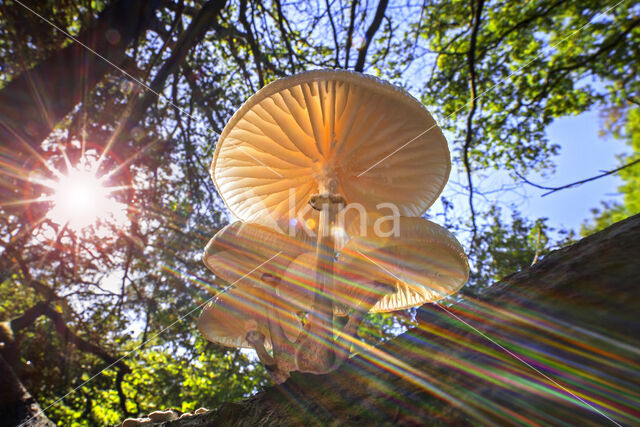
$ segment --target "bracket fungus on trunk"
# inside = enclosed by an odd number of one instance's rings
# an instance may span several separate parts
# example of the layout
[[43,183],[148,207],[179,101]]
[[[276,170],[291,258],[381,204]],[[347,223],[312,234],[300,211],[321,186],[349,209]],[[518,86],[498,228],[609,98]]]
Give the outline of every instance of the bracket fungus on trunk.
[[[394,216],[419,217],[436,200],[447,181],[450,170],[449,152],[444,136],[423,105],[400,88],[373,77],[349,71],[319,70],[302,73],[270,83],[248,99],[227,123],[219,139],[210,172],[225,206],[243,222],[229,226],[229,240],[216,236],[205,252],[205,264],[218,276],[230,282],[239,281],[231,296],[218,298],[220,303],[244,296],[248,302],[254,301],[254,287],[265,293],[264,308],[252,308],[261,315],[244,315],[258,323],[247,337],[277,382],[284,381],[291,370],[320,373],[331,371],[346,357],[358,326],[368,311],[391,311],[433,300],[436,292],[452,293],[465,282],[468,271],[462,250],[452,236],[419,218],[401,219],[401,234],[394,239],[372,239],[347,231],[354,216],[380,215],[381,208],[389,208]],[[294,340],[288,323],[295,312],[307,312],[304,327]],[[379,271],[377,265],[363,266],[368,254],[380,263],[401,269],[400,278]],[[334,315],[349,317],[342,331],[335,331]],[[207,322],[216,311],[215,305],[202,312]],[[420,261],[421,254],[428,250],[431,258]],[[315,234],[315,243],[309,241],[309,234]],[[343,253],[336,267],[337,253]],[[271,344],[272,356],[266,349]]]

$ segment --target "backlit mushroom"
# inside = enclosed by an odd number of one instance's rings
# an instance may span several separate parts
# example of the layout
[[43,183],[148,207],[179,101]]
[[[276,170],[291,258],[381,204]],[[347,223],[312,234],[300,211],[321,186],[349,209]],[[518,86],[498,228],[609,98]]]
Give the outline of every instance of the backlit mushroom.
[[[274,342],[275,337],[271,336],[269,319],[273,314],[272,304],[274,299],[266,287],[241,286],[230,288],[222,292],[210,303],[206,305],[198,320],[197,326],[201,333],[210,341],[229,347],[238,347],[253,348],[257,353],[260,360],[270,372],[274,380],[278,383],[285,381],[293,367],[290,363],[285,369],[281,369],[274,357],[269,354],[267,350],[271,349],[275,351]],[[295,313],[290,313],[290,322],[285,322],[289,327],[285,329],[295,338],[302,329],[302,325],[295,319]]]
[[237,221],[221,229],[209,242],[205,249],[203,256],[203,262],[214,273],[228,283],[234,283],[240,281],[252,286],[258,286],[263,284],[262,276],[266,273],[278,277],[282,275],[292,260],[302,253],[313,251],[315,246],[313,240],[300,233],[296,238],[259,225]]
[[[340,284],[336,288],[338,299],[348,305],[355,306],[368,299],[376,303],[367,309],[373,312],[389,312],[417,306],[439,300],[459,290],[467,282],[469,271],[466,257],[460,244],[450,232],[435,223],[419,217],[400,217],[396,232],[390,228],[379,227],[375,230],[368,226],[364,235],[352,238],[340,252],[336,266],[336,277]],[[388,289],[382,290],[377,284],[384,283],[392,286]]]
[[329,369],[333,350],[331,346],[334,305],[333,260],[338,238],[336,231],[345,225],[337,223],[339,210],[346,204],[356,204],[365,210],[374,211],[383,203],[392,204],[400,215],[420,215],[433,203],[444,187],[450,171],[449,151],[444,136],[422,104],[399,88],[370,76],[344,71],[321,70],[303,73],[271,83],[247,100],[226,125],[219,139],[211,169],[213,179],[228,208],[242,220],[260,222],[279,228],[285,224],[313,228],[317,235],[315,294],[306,334],[298,348],[297,360],[300,371],[325,372]]
[[[314,243],[305,233],[295,237],[255,224],[236,222],[223,228],[211,239],[204,252],[203,259],[206,266],[219,278],[231,284],[230,290],[219,295],[214,303],[204,309],[199,321],[203,334],[211,341],[234,347],[254,347],[265,366],[269,367],[277,382],[295,367],[287,354],[291,352],[291,342],[297,338],[301,330],[301,321],[296,312],[302,309],[300,305],[292,303],[301,299],[299,293],[289,297],[288,292],[297,292],[295,281],[287,281],[287,286],[280,286],[281,279],[301,255],[314,249]],[[274,368],[274,359],[268,355],[265,348],[272,348],[275,356],[283,355],[279,359],[280,364]],[[273,372],[277,367],[281,372]]]
[[337,184],[332,193],[341,195],[347,203],[359,203],[368,211],[375,211],[379,203],[394,203],[401,215],[419,216],[435,201],[447,181],[450,169],[450,156],[445,138],[433,119],[421,103],[400,88],[371,76],[347,71],[319,70],[303,73],[276,81],[263,88],[247,100],[226,125],[218,141],[211,170],[213,179],[228,208],[239,218],[248,222],[263,222],[267,217],[278,223],[287,223],[303,212],[318,216],[306,207],[312,195],[327,193],[331,179]]
[[265,289],[261,287],[230,287],[217,295],[215,299],[205,306],[199,318],[197,326],[204,337],[211,341],[227,347],[234,347],[253,348],[246,338],[249,332],[256,331],[264,335],[265,339],[264,345],[267,349],[271,349],[271,343],[267,321],[267,306],[262,301]]
[[[277,289],[277,295],[285,300],[287,305],[292,307],[299,312],[308,312],[312,306],[314,297],[317,290],[316,285],[317,275],[316,277],[317,256],[316,252],[308,252],[299,256],[289,264],[281,279]],[[334,314],[342,316],[346,315],[348,310],[343,304],[338,304],[334,309]],[[327,258],[324,256],[321,262],[328,263]]]

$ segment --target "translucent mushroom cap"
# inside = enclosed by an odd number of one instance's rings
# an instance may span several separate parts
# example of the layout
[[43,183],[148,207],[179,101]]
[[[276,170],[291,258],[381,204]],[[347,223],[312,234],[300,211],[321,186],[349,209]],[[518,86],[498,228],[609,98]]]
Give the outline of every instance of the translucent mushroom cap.
[[292,260],[302,253],[312,250],[313,240],[300,233],[295,237],[258,225],[238,221],[228,225],[219,231],[209,242],[205,249],[203,256],[203,262],[213,273],[228,283],[251,286],[260,286],[264,283],[262,278],[265,273],[280,278]]
[[336,265],[337,288],[340,292],[338,299],[347,305],[354,306],[362,293],[371,292],[373,281],[392,285],[394,291],[382,297],[370,311],[375,312],[389,312],[408,308],[439,300],[457,291],[466,283],[469,273],[467,259],[460,244],[452,233],[432,222],[419,217],[399,217],[398,227],[394,230],[390,221],[379,227],[367,227],[365,235],[353,238],[347,243],[339,255]]
[[[317,252],[308,252],[298,256],[297,258],[291,261],[281,278],[281,282],[278,287],[277,292],[278,297],[282,298],[285,306],[296,312],[308,312],[313,306],[315,294],[317,291],[316,279],[317,281],[316,270],[318,256]],[[338,315],[343,316],[348,314],[348,307],[346,307],[339,301],[334,301],[334,312]],[[327,262],[329,255],[321,253],[320,256],[321,262]]]
[[219,139],[211,168],[212,177],[228,208],[239,218],[245,221],[287,223],[303,212],[302,218],[316,216],[317,212],[306,207],[311,195],[319,192],[318,183],[328,178],[336,179],[339,193],[350,203],[360,203],[368,210],[375,210],[378,203],[394,203],[401,215],[419,216],[435,201],[446,183],[450,170],[450,156],[445,138],[432,117],[422,104],[402,89],[374,77],[349,71],[317,70],[278,80],[266,86],[249,98],[228,122]]
[[317,256],[315,252],[308,252],[300,255],[290,263],[281,278],[280,284],[278,285],[277,294],[285,300],[287,304],[295,308],[296,311],[309,311],[313,305],[314,293],[316,286],[316,262]]
[[206,247],[203,256],[203,262],[219,279],[232,284],[227,291],[220,293],[213,302],[205,307],[198,321],[198,328],[208,340],[227,346],[236,347],[251,347],[245,338],[248,331],[257,330],[267,337],[266,347],[270,346],[268,327],[268,309],[271,308],[280,314],[285,332],[294,340],[299,332],[300,323],[292,306],[285,303],[292,298],[282,298],[275,296],[275,291],[264,280],[264,274],[280,278],[287,269],[289,263],[301,253],[311,250],[313,242],[303,235],[295,237],[258,225],[238,221],[228,225],[218,232],[210,241]]
[[274,307],[280,314],[283,329],[288,338],[294,340],[302,330],[302,326],[295,313],[285,310],[276,298],[265,287],[243,286],[235,286],[221,293],[210,303],[205,306],[197,322],[197,327],[207,340],[229,347],[239,347],[252,348],[246,339],[247,332],[257,330],[265,336],[265,347],[270,350],[271,344],[268,323],[268,305]]

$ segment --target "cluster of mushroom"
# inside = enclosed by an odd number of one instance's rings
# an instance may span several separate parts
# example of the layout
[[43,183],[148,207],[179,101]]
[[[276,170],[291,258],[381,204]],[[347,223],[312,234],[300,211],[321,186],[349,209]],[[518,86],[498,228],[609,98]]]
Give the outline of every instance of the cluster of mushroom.
[[229,284],[202,312],[197,326],[206,338],[226,346],[254,348],[276,383],[284,382],[292,371],[324,373],[336,368],[350,353],[358,327],[367,313],[395,311],[435,301],[457,291],[468,279],[468,265],[461,246],[449,231],[420,217],[441,193],[450,173],[450,157],[445,137],[423,105],[401,89],[372,77],[348,71],[320,70],[300,74],[271,83],[252,96],[229,121],[219,139],[210,173],[228,209],[241,220],[217,232],[204,251],[204,263],[216,276]]

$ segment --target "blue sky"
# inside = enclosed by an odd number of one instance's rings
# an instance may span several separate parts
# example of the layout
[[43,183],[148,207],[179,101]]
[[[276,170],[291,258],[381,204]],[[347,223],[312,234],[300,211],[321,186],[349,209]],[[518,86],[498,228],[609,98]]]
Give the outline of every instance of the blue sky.
[[[477,193],[473,200],[477,211],[481,213],[492,203],[502,207],[505,220],[509,218],[510,207],[515,206],[522,216],[529,219],[548,218],[547,224],[555,229],[571,229],[578,232],[583,222],[592,217],[591,209],[600,206],[600,202],[606,200],[623,200],[617,189],[623,183],[615,174],[575,187],[556,192],[545,197],[540,197],[547,191],[538,189],[520,182],[515,183],[505,171],[493,171],[485,178],[474,177],[474,186],[487,194],[483,196]],[[527,174],[527,179],[537,184],[550,187],[560,186],[597,175],[602,171],[616,168],[621,164],[616,156],[629,151],[623,140],[600,136],[601,122],[597,108],[579,115],[557,119],[548,128],[546,133],[551,142],[560,146],[559,154],[552,159],[556,166],[555,173],[548,172],[546,176],[533,173]],[[442,195],[454,203],[453,216],[460,220],[465,220],[470,217],[468,207],[466,187],[466,176],[462,170],[454,165],[448,184]],[[438,202],[427,212],[432,215],[442,212],[442,204]],[[433,220],[442,224],[442,217],[436,216]],[[445,132],[447,139],[451,141],[450,135]]]
[[[629,151],[623,140],[599,136],[601,122],[597,111],[593,110],[574,117],[568,117],[557,120],[548,128],[547,133],[551,141],[561,146],[561,151],[555,160],[557,172],[546,178],[532,176],[528,177],[531,181],[546,186],[555,187],[597,175],[602,171],[616,168],[621,164],[616,155]],[[617,175],[610,175],[594,181],[572,188],[559,191],[545,197],[540,196],[546,192],[529,186],[526,190],[530,196],[521,208],[531,217],[549,217],[551,225],[578,229],[584,220],[591,217],[590,209],[600,206],[600,200],[623,200],[616,189],[623,183]]]

